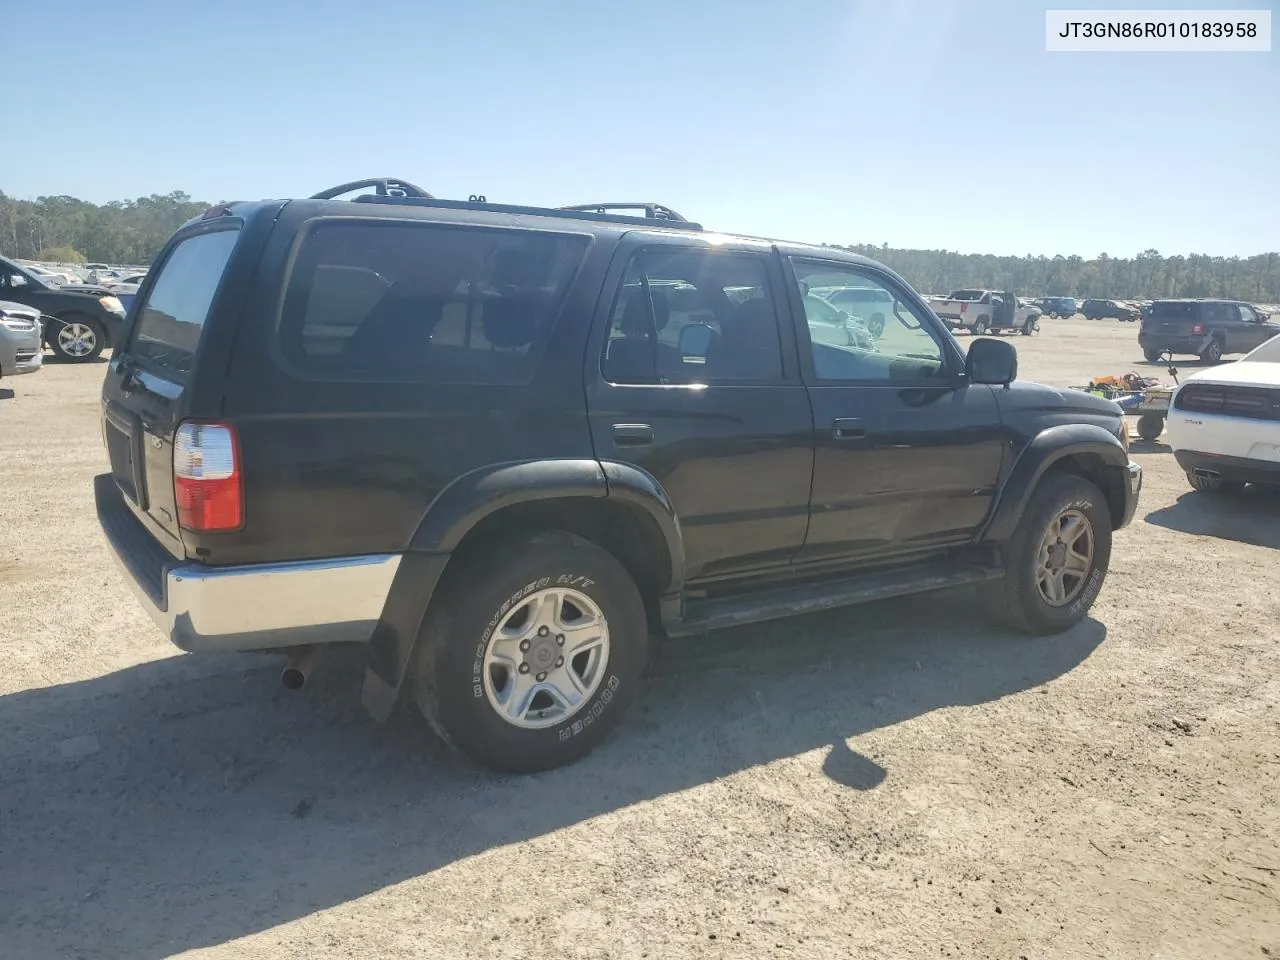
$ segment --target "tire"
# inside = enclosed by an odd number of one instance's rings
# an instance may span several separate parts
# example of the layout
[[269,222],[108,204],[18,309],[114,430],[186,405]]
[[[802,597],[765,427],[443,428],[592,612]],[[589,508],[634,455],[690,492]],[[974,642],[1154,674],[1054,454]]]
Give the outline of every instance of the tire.
[[1212,363],[1217,363],[1221,361],[1223,356],[1223,347],[1220,341],[1215,339],[1211,341],[1200,355],[1201,360]]
[[[629,573],[610,553],[584,538],[564,532],[541,532],[476,550],[445,578],[423,623],[412,665],[412,682],[416,703],[433,729],[446,741],[479,763],[503,771],[525,773],[550,769],[575,761],[590,752],[618,722],[637,689],[647,658],[648,630],[644,603]],[[574,643],[574,621],[595,618],[596,626],[584,630],[578,643],[589,643],[599,630],[605,641],[577,656],[559,656]],[[579,698],[574,706],[550,694],[558,675],[562,687]],[[533,630],[526,639],[503,641],[498,633],[504,628]],[[512,655],[510,670],[486,659],[499,651]],[[559,605],[541,608],[544,627],[535,626],[539,602]],[[512,700],[523,685],[527,692],[519,707]],[[514,720],[499,713],[505,698]],[[567,644],[558,644],[558,629],[569,635]]]
[[91,362],[99,357],[106,345],[106,332],[97,320],[83,314],[73,313],[56,318],[46,333],[45,341],[57,357],[65,362],[76,363]]
[[1205,476],[1188,473],[1187,478],[1190,485],[1196,491],[1210,494],[1227,495],[1236,495],[1242,493],[1245,486],[1244,482],[1230,480],[1218,477]]
[[1163,433],[1166,419],[1158,414],[1143,414],[1138,418],[1137,429],[1140,438],[1148,442],[1155,441]]
[[1156,350],[1148,349],[1144,351],[1144,356],[1147,362],[1152,363],[1159,362],[1162,356],[1162,351]]
[[988,329],[988,325],[985,318],[979,318],[971,329],[974,336],[982,336],[986,334]]
[[882,336],[884,329],[886,320],[884,315],[880,313],[875,313],[870,319],[868,325],[868,330],[872,337],[878,339]]
[[1059,319],[1059,314],[1055,311],[1050,311],[1049,316],[1053,319]]
[[[1039,482],[1013,535],[1004,548],[1006,577],[980,586],[979,596],[991,616],[1019,630],[1035,636],[1064,632],[1086,617],[1101,588],[1108,568],[1112,537],[1111,515],[1104,495],[1094,484],[1075,475],[1051,472]],[[1062,593],[1051,602],[1047,594],[1055,588],[1042,584],[1041,570],[1044,565],[1045,542],[1065,517],[1087,521],[1088,559],[1077,573],[1060,573],[1056,578]],[[1073,555],[1070,549],[1056,550],[1053,562],[1070,561]],[[1080,544],[1077,539],[1068,546]]]
[[1034,336],[1040,332],[1039,321],[1038,317],[1032,317],[1027,320],[1020,331],[1023,336]]

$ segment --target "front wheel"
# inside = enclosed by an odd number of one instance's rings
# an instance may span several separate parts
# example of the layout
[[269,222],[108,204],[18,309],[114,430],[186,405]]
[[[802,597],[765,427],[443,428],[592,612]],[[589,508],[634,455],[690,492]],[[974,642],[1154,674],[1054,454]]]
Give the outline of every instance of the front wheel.
[[626,569],[610,553],[586,539],[564,532],[542,532],[475,552],[447,576],[424,622],[413,661],[414,695],[423,715],[442,738],[484,765],[510,772],[533,772],[553,768],[581,758],[600,742],[619,719],[636,691],[647,657],[648,628],[641,596]]
[[46,341],[57,357],[64,361],[80,363],[95,360],[102,352],[105,346],[105,332],[100,324],[95,319],[79,314],[73,314],[57,318],[50,322],[51,329],[46,332]]
[[1021,329],[1022,336],[1033,336],[1039,333],[1040,329],[1038,319],[1033,317],[1028,320]]
[[978,593],[989,612],[998,619],[1026,633],[1038,635],[1053,634],[1067,630],[1086,616],[1101,588],[1108,567],[1112,536],[1111,512],[1101,491],[1087,480],[1071,474],[1051,473],[1040,482],[1004,552],[1006,571],[1004,579],[982,585]]

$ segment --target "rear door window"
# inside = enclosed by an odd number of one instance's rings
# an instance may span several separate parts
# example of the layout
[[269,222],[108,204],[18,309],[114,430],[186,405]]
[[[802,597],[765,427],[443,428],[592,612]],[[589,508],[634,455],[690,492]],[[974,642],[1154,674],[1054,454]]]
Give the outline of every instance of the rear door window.
[[130,351],[137,359],[180,381],[190,373],[202,330],[225,268],[239,236],[239,227],[193,235],[181,241],[167,258],[139,313]]
[[354,221],[347,219],[315,221],[301,241],[289,279],[278,331],[278,349],[286,363],[304,376],[341,379],[510,384],[527,383],[542,353],[569,284],[589,241],[585,236],[420,223]]

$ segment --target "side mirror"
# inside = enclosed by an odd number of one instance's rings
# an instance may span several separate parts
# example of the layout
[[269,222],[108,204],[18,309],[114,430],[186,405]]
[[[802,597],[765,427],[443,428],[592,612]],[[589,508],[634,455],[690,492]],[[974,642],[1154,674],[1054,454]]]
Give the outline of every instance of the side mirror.
[[1007,341],[990,338],[980,338],[972,341],[967,352],[965,367],[966,376],[970,383],[1006,386],[1017,378],[1017,360],[1016,351]]
[[679,335],[678,348],[682,361],[704,362],[710,347],[713,331],[709,325],[694,323],[686,325],[682,328]]

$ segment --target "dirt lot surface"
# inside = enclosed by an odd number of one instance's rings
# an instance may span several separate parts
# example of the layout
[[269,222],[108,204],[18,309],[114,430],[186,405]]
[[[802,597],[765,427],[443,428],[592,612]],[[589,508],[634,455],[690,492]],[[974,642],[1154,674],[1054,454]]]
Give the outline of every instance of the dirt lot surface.
[[[181,656],[162,642],[110,564],[94,518],[89,478],[105,468],[96,400],[104,366],[50,366],[40,374],[0,383],[0,958],[753,957],[1280,957],[1280,563],[1280,499],[1257,494],[1226,502],[1191,493],[1165,445],[1134,443],[1147,480],[1136,522],[1117,537],[1110,576],[1092,617],[1067,635],[1032,641],[986,626],[965,593],[896,601],[668,645],[659,655],[642,700],[601,750],[572,768],[526,778],[491,776],[446,753],[408,709],[381,727],[361,713],[358,659],[330,659],[301,695],[281,691],[275,659]],[[1047,320],[1040,338],[1017,338],[1023,376],[1065,386],[1099,373],[1144,369],[1132,324]]]

